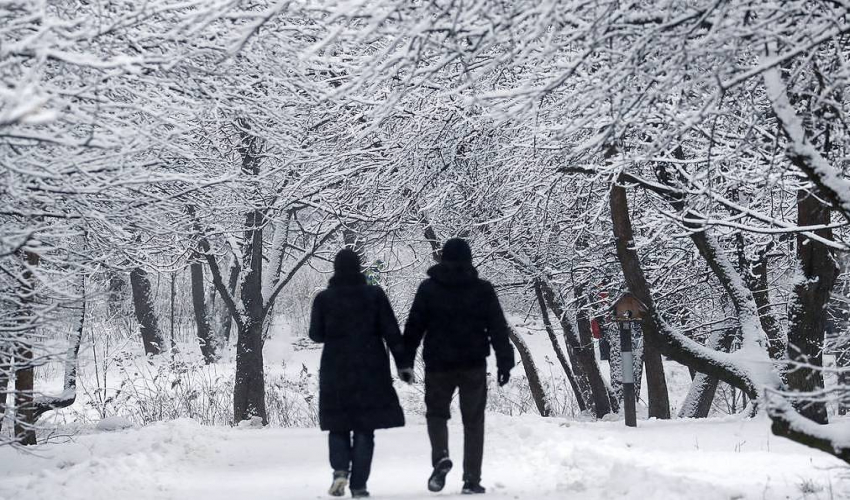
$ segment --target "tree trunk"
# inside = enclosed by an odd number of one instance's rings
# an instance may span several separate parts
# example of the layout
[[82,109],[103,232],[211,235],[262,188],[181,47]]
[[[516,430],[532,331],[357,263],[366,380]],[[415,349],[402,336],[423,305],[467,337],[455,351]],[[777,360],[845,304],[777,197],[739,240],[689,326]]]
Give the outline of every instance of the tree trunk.
[[592,409],[597,418],[601,418],[605,415],[614,412],[607,388],[596,361],[592,346],[583,345],[566,316],[566,311],[556,297],[555,293],[545,281],[540,281],[541,289],[547,305],[555,314],[558,318],[568,347],[567,351],[575,371],[577,381],[585,401]]
[[87,301],[86,294],[85,277],[80,288],[80,312],[78,325],[69,338],[69,345],[64,362],[64,376],[63,389],[60,395],[54,397],[44,396],[37,398],[35,402],[34,421],[47,412],[71,406],[76,401],[77,391],[77,379],[79,352],[83,336],[83,331],[85,326]]
[[440,240],[439,240],[435,230],[428,220],[424,219],[425,223],[424,234],[426,240],[429,244],[431,248],[432,257],[433,261],[439,263],[441,259],[441,251]]
[[[689,391],[678,414],[679,418],[708,418],[718,385],[718,379],[702,373],[697,373],[694,377]],[[738,332],[737,328],[726,328],[714,331],[706,344],[709,348],[726,352],[730,351],[732,343]]]
[[141,267],[136,267],[130,273],[130,279],[136,318],[140,326],[140,331],[146,355],[156,355],[160,354],[163,346],[163,340],[154,311],[151,296],[151,285],[146,272]]
[[256,417],[260,417],[264,426],[268,423],[265,402],[263,351],[263,324],[265,317],[262,289],[262,243],[263,225],[265,221],[263,212],[258,208],[247,213],[245,239],[246,244],[244,265],[247,270],[242,284],[241,295],[247,317],[242,328],[238,328],[236,364],[236,374],[234,390],[234,418],[236,423]]
[[20,321],[24,328],[20,338],[16,342],[14,359],[15,369],[15,389],[14,393],[16,412],[14,419],[14,434],[16,443],[24,445],[37,445],[37,440],[35,431],[34,378],[33,353],[30,339],[23,336],[35,333],[33,303],[35,299],[36,285],[32,269],[39,265],[40,256],[33,252],[25,251],[24,256],[26,263],[22,277],[23,284],[19,295],[21,316]]
[[[234,256],[232,265],[230,267],[227,285],[227,291],[230,297],[235,297],[241,271],[241,267],[238,260]],[[233,317],[226,305],[222,308],[220,320],[221,330],[219,333],[219,337],[223,339],[225,344],[230,343],[230,334],[232,327]]]
[[[790,390],[802,392],[815,392],[823,390],[822,355],[827,318],[826,309],[831,290],[836,280],[838,267],[830,249],[821,243],[810,239],[802,233],[797,233],[797,257],[801,274],[794,286],[794,299],[789,310],[788,359],[795,364],[787,374],[787,383]],[[798,194],[798,225],[803,226],[825,225],[830,223],[830,210],[812,193],[801,190]],[[800,414],[818,423],[828,423],[825,402],[812,399],[801,399],[794,404]],[[828,229],[814,231],[819,236],[832,239],[832,231]]]
[[12,369],[11,360],[11,353],[6,352],[7,346],[3,346],[2,350],[0,350],[0,431],[2,431],[2,426],[5,419],[7,406],[6,404],[9,393],[9,382]]
[[35,432],[34,393],[34,379],[33,352],[28,341],[20,341],[18,347],[16,357],[15,395],[16,415],[14,421],[15,442],[24,445],[34,445],[38,443]]
[[[585,294],[583,285],[578,285],[574,291],[577,300],[576,323],[581,350],[577,352],[578,356],[584,357],[583,364],[591,367],[595,373],[590,377],[594,395],[597,405],[602,404],[603,408],[607,407],[609,413],[617,413],[619,409],[619,402],[602,377],[595,355],[590,318],[587,312],[587,298]],[[594,384],[593,377],[599,377]]]
[[114,318],[117,317],[123,313],[123,306],[126,295],[127,284],[125,278],[120,274],[116,272],[110,274],[107,293],[107,312],[110,318]]
[[193,305],[197,331],[197,338],[200,345],[200,349],[206,364],[214,363],[216,359],[216,343],[212,333],[208,317],[205,301],[205,292],[202,262],[195,260],[190,265],[191,282]]
[[749,272],[743,272],[748,286],[752,291],[753,297],[758,309],[759,318],[768,340],[768,352],[771,358],[777,360],[783,358],[786,348],[786,341],[783,337],[779,323],[772,311],[768,287],[768,253],[773,247],[772,243],[760,251],[757,259],[749,268]]
[[652,341],[645,340],[643,348],[643,358],[645,369],[647,387],[648,403],[648,414],[649,418],[667,419],[671,418],[669,402],[669,397],[661,354],[655,347]]
[[[541,311],[542,319],[551,344],[558,360],[566,376],[574,394],[579,409],[582,413],[587,409],[585,392],[580,389],[578,383],[571,367],[567,360],[559,340],[556,335],[552,326],[549,316],[548,311],[539,280],[535,280],[534,285],[536,298]],[[587,394],[590,394],[589,385],[586,390]]]
[[838,415],[846,415],[850,406],[850,339],[847,339],[841,347],[837,350],[836,357],[836,368],[840,369],[838,376],[837,383],[840,392],[838,402]]
[[549,403],[536,366],[533,359],[530,351],[523,339],[517,335],[513,328],[509,328],[509,337],[517,348],[527,379],[532,396],[536,406],[541,416],[546,417],[551,416],[551,406]]

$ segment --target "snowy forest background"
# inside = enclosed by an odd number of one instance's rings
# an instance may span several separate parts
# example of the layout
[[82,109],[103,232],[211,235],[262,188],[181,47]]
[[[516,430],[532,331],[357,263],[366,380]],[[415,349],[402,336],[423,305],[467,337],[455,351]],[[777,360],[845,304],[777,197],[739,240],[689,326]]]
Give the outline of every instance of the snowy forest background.
[[[416,287],[447,237],[468,237],[483,275],[495,283],[514,327],[513,340],[523,362],[508,389],[490,391],[492,412],[606,420],[619,411],[617,382],[599,358],[590,320],[609,318],[611,300],[629,291],[649,308],[643,322],[643,416],[659,419],[767,414],[774,433],[850,462],[850,325],[848,319],[850,204],[848,103],[850,4],[841,0],[443,1],[64,1],[9,0],[0,2],[0,385],[3,396],[0,442],[17,446],[48,441],[105,418],[120,416],[138,425],[184,417],[209,425],[260,424],[302,427],[316,425],[316,348],[305,337],[311,297],[326,284],[333,254],[345,244],[359,251],[372,279],[386,289],[402,322]],[[416,386],[403,394],[408,412],[422,412]],[[616,335],[616,326],[602,320],[604,335]]]

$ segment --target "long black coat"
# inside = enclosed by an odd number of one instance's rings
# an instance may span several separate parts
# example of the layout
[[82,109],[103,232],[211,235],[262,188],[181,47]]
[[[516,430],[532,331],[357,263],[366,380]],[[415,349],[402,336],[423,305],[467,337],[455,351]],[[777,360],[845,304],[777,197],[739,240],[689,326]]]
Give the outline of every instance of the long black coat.
[[333,431],[368,430],[404,426],[404,415],[392,383],[389,360],[384,341],[398,361],[402,355],[403,345],[397,321],[386,295],[380,287],[367,285],[358,273],[359,278],[341,283],[332,279],[328,288],[317,295],[313,303],[309,334],[311,340],[325,343],[321,358],[319,410],[321,429]]
[[416,352],[424,335],[423,357],[426,371],[440,371],[458,369],[468,369],[485,366],[491,344],[496,353],[498,370],[509,370],[515,365],[514,352],[509,339],[508,327],[494,287],[487,281],[479,278],[476,270],[471,264],[454,262],[443,262],[428,269],[429,278],[422,282],[417,291],[409,314],[404,333],[405,358],[401,366],[412,367]]

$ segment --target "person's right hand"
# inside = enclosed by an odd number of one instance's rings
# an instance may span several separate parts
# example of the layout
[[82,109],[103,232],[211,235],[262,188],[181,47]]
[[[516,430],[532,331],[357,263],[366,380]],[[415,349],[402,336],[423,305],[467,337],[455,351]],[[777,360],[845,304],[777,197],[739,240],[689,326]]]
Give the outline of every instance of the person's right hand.
[[403,368],[398,371],[398,375],[400,379],[404,382],[408,384],[412,384],[415,380],[415,376],[414,372],[412,368]]

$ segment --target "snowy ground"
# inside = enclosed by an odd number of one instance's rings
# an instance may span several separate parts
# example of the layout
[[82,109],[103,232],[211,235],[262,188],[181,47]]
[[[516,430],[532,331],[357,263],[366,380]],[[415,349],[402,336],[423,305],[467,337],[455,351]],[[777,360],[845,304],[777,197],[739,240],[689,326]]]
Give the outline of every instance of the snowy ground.
[[[201,425],[187,418],[114,432],[99,431],[95,425],[102,413],[127,417],[140,423],[160,414],[154,411],[184,397],[188,405],[198,403],[169,376],[159,374],[168,358],[148,362],[120,346],[108,350],[99,346],[102,382],[97,382],[92,346],[87,345],[80,363],[83,388],[74,407],[51,415],[55,436],[41,435],[44,445],[23,451],[0,447],[0,500],[108,499],[253,500],[325,498],[330,478],[325,434],[314,428],[283,428],[249,429]],[[622,421],[588,422],[581,414],[572,419],[544,419],[533,415],[513,416],[489,413],[483,482],[493,497],[520,500],[545,499],[831,499],[850,499],[850,468],[830,456],[771,435],[765,417],[750,420],[732,417],[695,421],[639,421],[639,429],[625,429]],[[376,498],[415,500],[434,498],[459,498],[461,430],[453,421],[452,444],[458,468],[450,474],[446,490],[437,496],[426,491],[425,482],[430,471],[427,435],[423,424],[421,387],[396,384],[408,413],[408,427],[379,432],[370,490]],[[296,402],[315,391],[315,375],[321,349],[281,327],[265,349],[269,384],[284,377]],[[232,380],[232,353],[227,353],[220,363],[178,377],[190,389],[219,389],[216,412],[230,415],[230,394],[222,382]],[[547,337],[536,324],[513,321],[531,349],[544,378],[557,377]],[[683,398],[691,380],[685,368],[669,361],[665,364],[673,406]],[[493,387],[490,398],[504,410],[515,413],[516,392],[524,387],[522,367],[516,368],[510,392]],[[40,373],[39,385],[55,392],[61,387],[61,370],[47,366]],[[198,365],[196,346],[187,344],[180,347],[193,366]],[[109,395],[113,403],[95,404]],[[195,414],[213,411],[202,406]],[[566,386],[555,378],[553,386]]]
[[[625,429],[621,422],[579,423],[538,418],[489,415],[484,478],[492,496],[524,500],[544,498],[595,499],[611,498],[656,499],[823,499],[850,498],[850,470],[836,459],[770,435],[766,419],[742,420],[737,418],[703,421],[641,422],[639,429]],[[4,500],[142,499],[223,500],[305,499],[324,498],[330,477],[324,434],[314,429],[245,429],[201,426],[187,419],[124,431],[83,433],[69,443],[43,445],[29,455],[9,448],[0,449],[0,497]],[[424,484],[429,473],[427,435],[420,421],[405,428],[379,432],[373,474],[369,487],[376,498],[411,500],[460,497],[460,470],[452,471],[446,490],[438,496],[427,492]],[[460,428],[452,427],[453,448],[460,449]]]

